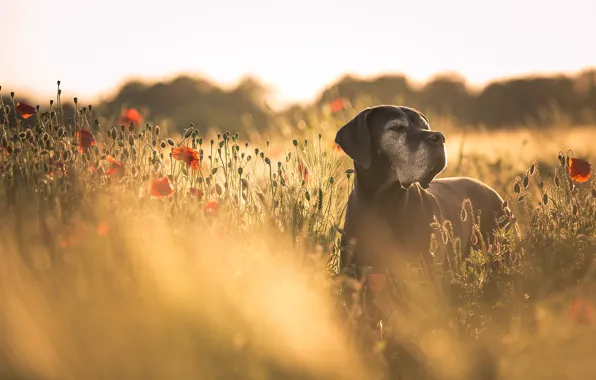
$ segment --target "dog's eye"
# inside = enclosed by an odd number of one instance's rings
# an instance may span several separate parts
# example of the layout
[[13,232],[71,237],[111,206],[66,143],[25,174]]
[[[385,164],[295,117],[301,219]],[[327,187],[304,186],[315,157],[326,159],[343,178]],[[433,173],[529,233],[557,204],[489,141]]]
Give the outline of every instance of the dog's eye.
[[401,124],[396,124],[389,126],[389,128],[387,129],[394,131],[400,131],[404,129],[405,129],[405,125]]

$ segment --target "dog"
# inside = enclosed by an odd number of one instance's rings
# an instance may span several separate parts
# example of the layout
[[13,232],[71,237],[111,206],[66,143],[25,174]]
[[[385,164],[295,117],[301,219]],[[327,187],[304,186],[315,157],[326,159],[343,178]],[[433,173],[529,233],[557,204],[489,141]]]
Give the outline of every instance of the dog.
[[469,200],[475,211],[480,210],[480,233],[484,239],[490,239],[498,225],[497,221],[505,212],[503,199],[494,189],[479,180],[466,177],[434,178],[447,168],[447,158],[444,135],[440,132],[431,130],[427,117],[415,109],[403,106],[379,105],[363,110],[336,132],[335,142],[354,163],[354,187],[349,196],[341,241],[340,270],[350,266],[359,268],[372,267],[371,273],[385,273],[386,268],[396,261],[415,260],[420,256],[430,260],[432,256],[429,251],[434,217],[442,224],[446,219],[452,223],[454,236],[461,240],[461,252],[465,255],[476,241],[473,237],[472,214],[462,218],[462,201]]

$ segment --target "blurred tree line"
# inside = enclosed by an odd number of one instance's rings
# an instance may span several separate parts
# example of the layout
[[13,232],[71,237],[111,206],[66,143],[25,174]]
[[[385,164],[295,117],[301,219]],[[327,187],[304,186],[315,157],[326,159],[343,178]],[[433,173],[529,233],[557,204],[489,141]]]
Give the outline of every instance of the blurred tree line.
[[[471,89],[463,78],[457,75],[445,74],[438,75],[422,85],[413,84],[405,75],[383,75],[370,79],[362,79],[347,75],[324,89],[310,104],[292,105],[278,112],[273,112],[267,104],[268,89],[253,77],[245,77],[236,87],[225,89],[203,79],[183,75],[172,80],[150,84],[137,81],[131,81],[122,86],[115,96],[93,108],[99,116],[112,117],[108,122],[115,125],[122,123],[118,118],[126,108],[134,108],[154,124],[169,121],[170,127],[181,130],[191,122],[201,130],[211,129],[226,130],[231,132],[262,131],[281,117],[295,121],[307,118],[307,113],[320,112],[338,99],[353,103],[364,97],[377,104],[400,104],[415,107],[431,117],[447,117],[459,126],[482,126],[490,129],[532,126],[596,124],[596,69],[586,69],[574,75],[532,76],[494,81],[479,89]],[[72,104],[64,102],[68,114],[72,114]]]
[[596,69],[587,69],[575,75],[531,76],[490,82],[484,87],[475,91],[469,88],[462,76],[447,74],[437,75],[422,86],[415,86],[403,75],[383,76],[368,80],[357,79],[350,76],[346,76],[324,90],[317,100],[317,104],[323,104],[341,96],[353,102],[361,93],[370,96],[375,103],[396,104],[409,105],[433,116],[449,117],[458,125],[481,126],[491,129],[508,127],[543,126],[557,124],[563,122],[569,125],[588,124],[596,124]]

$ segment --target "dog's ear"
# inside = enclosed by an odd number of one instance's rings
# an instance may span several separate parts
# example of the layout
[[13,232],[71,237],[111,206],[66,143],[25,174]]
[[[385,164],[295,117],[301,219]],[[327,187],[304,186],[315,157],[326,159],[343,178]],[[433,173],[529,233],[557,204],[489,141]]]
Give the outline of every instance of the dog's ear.
[[372,147],[370,129],[367,123],[367,120],[373,108],[366,108],[340,128],[336,134],[335,141],[347,155],[357,163],[366,169],[370,167],[372,159]]

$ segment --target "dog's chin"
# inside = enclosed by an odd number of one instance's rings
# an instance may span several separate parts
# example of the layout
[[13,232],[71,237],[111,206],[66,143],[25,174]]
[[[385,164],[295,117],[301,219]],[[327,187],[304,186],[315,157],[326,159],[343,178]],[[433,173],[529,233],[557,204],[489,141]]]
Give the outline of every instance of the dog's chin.
[[428,174],[418,182],[421,188],[426,189],[429,187],[432,180],[446,168],[446,156],[443,154],[439,155],[432,166],[428,169]]

